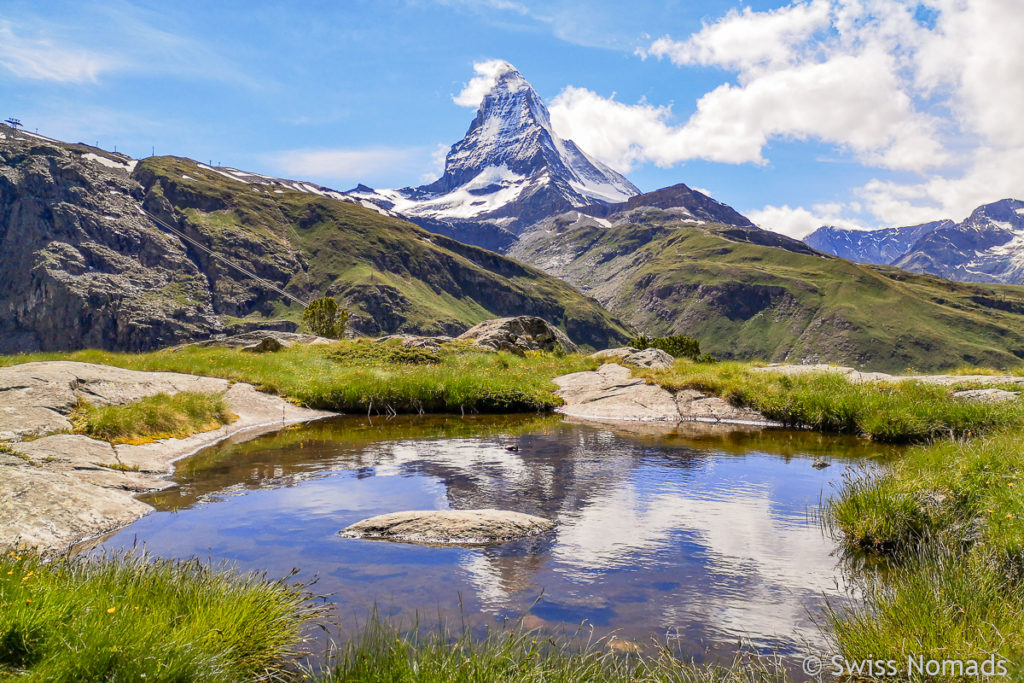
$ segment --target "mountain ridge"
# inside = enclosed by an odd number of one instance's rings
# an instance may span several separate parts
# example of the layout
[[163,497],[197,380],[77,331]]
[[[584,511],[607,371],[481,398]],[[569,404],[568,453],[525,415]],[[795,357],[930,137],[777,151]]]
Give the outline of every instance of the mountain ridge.
[[683,334],[697,338],[703,349],[723,359],[845,364],[878,371],[936,370],[968,365],[1016,366],[1024,356],[1024,288],[958,283],[884,266],[862,265],[817,251],[801,241],[755,228],[682,220],[666,212],[624,214],[642,221],[604,225],[579,212],[566,213],[527,233],[509,254],[574,284],[632,326],[649,335]]
[[956,281],[1010,284],[1024,284],[1024,200],[1004,199],[977,207],[967,218],[959,223],[946,219],[918,225],[869,231],[856,231],[825,226],[805,237],[803,241],[819,250],[863,262],[893,266],[913,272],[930,274]]

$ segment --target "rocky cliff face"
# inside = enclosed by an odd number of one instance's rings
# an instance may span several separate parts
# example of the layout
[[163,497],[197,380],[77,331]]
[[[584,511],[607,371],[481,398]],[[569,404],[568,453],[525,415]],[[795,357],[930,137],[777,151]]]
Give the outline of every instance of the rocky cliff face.
[[[279,318],[298,322],[302,308],[273,289],[277,288],[303,301],[323,293],[338,297],[351,311],[355,331],[372,334],[397,332],[458,334],[481,320],[508,315],[538,315],[554,322],[580,343],[597,347],[626,338],[627,330],[594,302],[558,280],[487,251],[430,234],[382,209],[320,186],[211,167],[178,157],[154,157],[139,162],[82,145],[71,145],[7,129],[0,141],[0,272],[5,288],[0,293],[0,352],[84,348],[144,350],[193,340]],[[143,209],[189,239],[184,239],[152,222]],[[238,271],[239,267],[260,277],[262,282]]]
[[624,201],[640,191],[621,175],[582,151],[570,140],[563,140],[554,132],[547,109],[530,84],[509,64],[486,95],[465,137],[452,146],[446,158],[444,174],[437,181],[420,187],[395,190],[373,190],[363,185],[349,192],[398,212],[434,232],[450,235],[464,242],[502,249],[512,244],[521,230],[540,220],[573,208]]
[[129,176],[132,160],[82,146],[66,146],[25,136],[20,140],[0,140],[0,280],[5,284],[0,295],[0,351],[5,353],[43,349],[110,348],[133,350],[145,349],[219,331],[223,325],[216,315],[207,279],[181,242],[164,234],[138,213],[144,189]]

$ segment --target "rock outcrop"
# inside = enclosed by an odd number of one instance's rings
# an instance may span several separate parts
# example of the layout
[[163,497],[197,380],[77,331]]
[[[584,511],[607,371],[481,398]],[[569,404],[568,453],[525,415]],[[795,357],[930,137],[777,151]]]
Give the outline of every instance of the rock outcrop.
[[780,426],[756,411],[732,405],[717,396],[709,396],[697,391],[686,390],[673,394],[659,386],[648,384],[642,379],[633,377],[629,368],[613,363],[607,363],[596,371],[587,371],[561,376],[553,380],[560,388],[557,393],[565,403],[555,411],[571,417],[599,421],[682,422],[689,421],[743,425]]
[[[251,385],[214,378],[162,372],[142,372],[86,363],[42,362],[0,368],[0,441],[10,441],[0,455],[0,548],[20,543],[43,552],[59,551],[81,541],[125,525],[148,513],[152,508],[133,497],[135,493],[166,488],[173,461],[227,438],[250,438],[289,424],[327,417],[330,413],[299,408],[281,398],[256,391]],[[181,439],[167,439],[140,445],[114,445],[79,434],[55,433],[72,429],[67,416],[81,397],[97,405],[126,404],[157,393],[176,393],[181,391],[222,392],[230,409],[240,417],[229,425]],[[39,437],[25,442],[23,437]]]
[[541,534],[554,528],[554,522],[540,517],[517,512],[492,509],[474,510],[403,511],[376,516],[346,527],[339,534],[344,537],[387,540],[434,545],[489,545]]
[[541,318],[533,316],[520,316],[483,321],[460,335],[457,339],[473,341],[476,345],[490,348],[497,351],[507,351],[517,353],[528,351],[561,351],[567,353],[577,353],[581,350],[560,330]]

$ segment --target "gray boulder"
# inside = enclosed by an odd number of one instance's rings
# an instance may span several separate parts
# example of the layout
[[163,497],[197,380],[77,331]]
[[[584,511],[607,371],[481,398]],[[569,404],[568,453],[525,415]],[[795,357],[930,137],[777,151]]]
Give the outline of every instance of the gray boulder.
[[590,356],[597,359],[616,359],[623,363],[639,367],[658,369],[663,369],[671,367],[676,359],[672,355],[662,350],[653,348],[638,350],[628,347],[620,347],[596,352]]
[[518,512],[493,509],[472,510],[404,511],[376,516],[353,524],[339,532],[342,537],[386,540],[433,545],[485,545],[499,543],[540,534],[550,530],[556,525],[550,520]]
[[581,350],[562,331],[543,319],[535,316],[520,316],[489,320],[478,324],[460,335],[457,339],[473,341],[476,345],[490,348],[494,350],[521,353],[532,350],[553,351],[559,350],[569,353],[577,353]]

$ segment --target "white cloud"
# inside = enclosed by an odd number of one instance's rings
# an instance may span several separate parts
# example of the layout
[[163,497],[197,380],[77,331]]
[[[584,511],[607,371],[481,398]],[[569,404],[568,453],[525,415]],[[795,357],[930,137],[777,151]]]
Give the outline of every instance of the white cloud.
[[[735,77],[702,95],[688,119],[679,121],[671,108],[644,101],[629,105],[584,89],[568,87],[552,101],[552,118],[557,130],[603,161],[624,170],[646,162],[666,167],[694,159],[728,163],[766,163],[771,140],[805,140],[832,145],[868,168],[879,169],[879,177],[855,189],[841,206],[768,206],[747,213],[759,224],[796,236],[827,223],[857,228],[916,223],[943,217],[962,218],[979,204],[1024,194],[1024,128],[1019,122],[1024,106],[1024,51],[1014,49],[1024,31],[1024,15],[1017,0],[802,0],[771,11],[733,10],[685,39],[659,38],[637,53],[669,61],[681,67],[711,67],[733,72]],[[921,9],[934,13],[934,24],[917,20]],[[915,172],[919,180],[893,175],[887,171]]]
[[9,24],[0,25],[0,65],[21,78],[73,83],[85,83],[96,82],[100,74],[118,65],[115,60],[104,55],[83,49],[55,44],[52,40],[40,38],[26,38],[16,33]]
[[757,210],[744,212],[748,218],[760,227],[800,239],[823,225],[828,225],[852,229],[869,229],[864,224],[845,218],[843,214],[851,207],[840,203],[815,204],[810,210],[800,207],[793,208],[787,205],[777,206],[769,205]]
[[801,3],[766,12],[754,12],[748,7],[742,11],[732,10],[721,20],[706,27],[685,41],[675,41],[668,37],[656,40],[646,49],[638,50],[642,56],[667,57],[677,65],[713,65],[738,70],[748,70],[757,67],[786,65],[795,61],[797,56],[794,47],[806,40],[808,36],[829,26],[831,21],[831,7],[828,0],[815,0],[808,4]]
[[315,177],[349,181],[357,181],[377,173],[388,171],[415,163],[422,150],[405,148],[370,148],[368,149],[301,149],[285,151],[274,155],[270,160],[284,174],[301,178]]
[[475,63],[473,67],[478,76],[470,80],[459,94],[453,96],[453,101],[460,106],[472,108],[477,108],[485,96],[493,87],[496,81],[502,74],[514,69],[512,65],[503,60],[496,59]]
[[657,39],[641,55],[667,58],[679,65],[715,66],[737,71],[737,83],[723,83],[700,98],[689,121],[673,125],[671,109],[643,102],[630,106],[582,89],[569,87],[553,100],[553,119],[557,129],[603,160],[623,168],[646,161],[667,167],[693,158],[726,163],[765,163],[764,150],[772,139],[822,141],[849,151],[867,165],[900,170],[920,170],[940,166],[950,159],[938,137],[939,120],[918,108],[906,74],[905,51],[917,42],[921,31],[907,3],[875,0],[814,0],[766,12],[732,11],[686,40]]
[[444,172],[447,155],[450,148],[447,144],[438,143],[430,156],[430,168],[422,174],[420,178],[422,182],[429,183],[439,178]]

